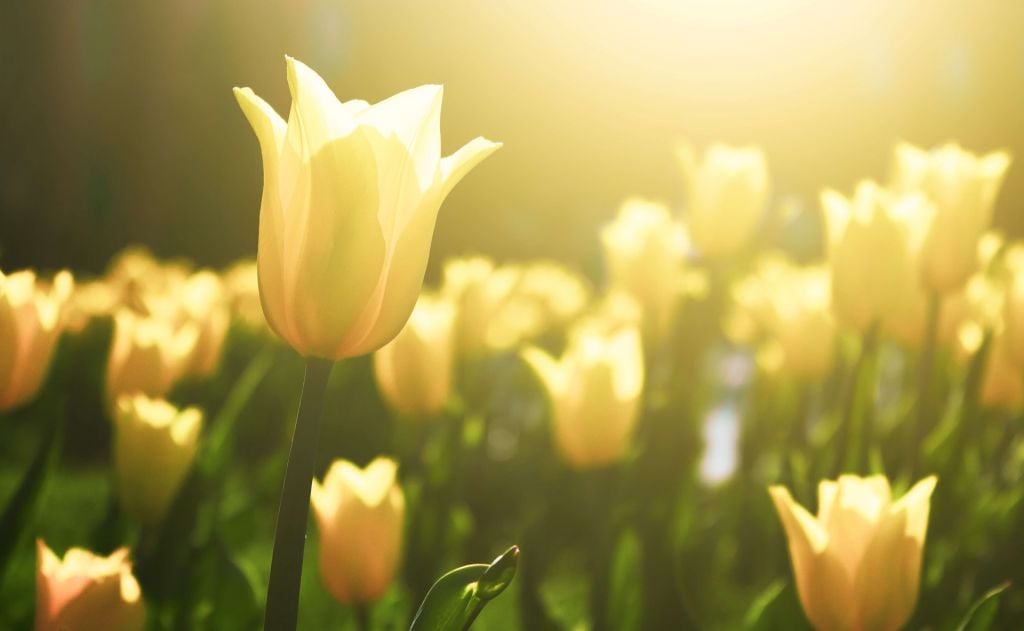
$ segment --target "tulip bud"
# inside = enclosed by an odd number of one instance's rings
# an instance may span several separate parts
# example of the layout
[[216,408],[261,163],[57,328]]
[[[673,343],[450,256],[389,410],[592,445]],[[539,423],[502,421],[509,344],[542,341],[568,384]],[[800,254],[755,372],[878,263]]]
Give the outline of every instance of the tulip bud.
[[832,191],[823,192],[822,198],[829,238],[829,259],[832,276],[832,301],[837,321],[862,332],[875,323],[906,311],[908,300],[913,300],[918,287],[914,269],[915,254],[930,214],[930,208],[922,197],[895,198],[870,182],[861,182],[852,200]]
[[636,328],[625,328],[610,335],[592,327],[581,327],[571,334],[569,345],[561,359],[556,359],[535,346],[523,350],[523,358],[532,368],[543,385],[551,402],[553,431],[556,447],[569,465],[577,469],[593,468],[609,464],[621,458],[627,449],[638,415],[644,379],[644,365],[640,336]]
[[686,237],[682,226],[673,219],[666,206],[634,198],[625,202],[615,220],[602,229],[601,238],[611,284],[632,294],[644,311],[644,333],[652,340],[660,339],[670,328],[683,288]]
[[206,269],[193,275],[181,286],[178,297],[184,321],[194,323],[198,331],[196,344],[186,370],[191,374],[199,376],[208,376],[214,372],[218,366],[230,322],[230,315],[222,283],[217,275]]
[[984,368],[979,395],[980,401],[983,407],[1013,411],[1024,409],[1024,372],[1020,364],[1016,362],[1008,343],[1006,333],[996,335],[992,340]]
[[80,548],[69,549],[62,560],[53,553],[42,540],[37,540],[36,614],[35,631],[139,631],[144,628],[145,612],[140,587],[132,573],[131,566],[127,559],[128,549],[123,547],[107,557],[102,557]]
[[233,265],[225,271],[222,277],[233,319],[254,330],[263,330],[267,326],[260,302],[257,269],[255,260],[243,260]]
[[116,430],[113,449],[120,501],[125,511],[144,524],[151,525],[159,522],[172,502],[193,461],[202,424],[202,413],[196,408],[178,409],[164,400],[149,398],[143,395],[126,395],[118,399],[115,417]]
[[369,603],[383,596],[391,585],[400,559],[405,505],[404,495],[396,479],[398,463],[388,458],[377,458],[363,470],[345,460],[335,460],[321,483],[313,480],[311,502],[320,534],[320,569],[327,590],[343,604]]
[[34,398],[46,377],[57,341],[62,330],[64,308],[73,290],[73,278],[69,272],[63,271],[56,275],[51,288],[45,289],[38,285],[35,273],[28,269],[7,275],[0,272],[0,411],[15,408]]
[[439,297],[423,294],[418,301],[406,325],[394,339],[374,353],[374,372],[379,389],[389,405],[400,414],[416,417],[428,417],[439,413],[450,396],[454,358],[454,329],[455,310],[451,303]]
[[122,309],[115,316],[114,335],[107,368],[107,396],[112,406],[122,394],[143,394],[155,397],[165,396],[177,380],[183,375],[197,341],[198,333],[196,327],[190,324],[177,328],[162,319],[143,317]]
[[1000,151],[978,157],[955,144],[948,144],[928,152],[902,142],[895,149],[894,187],[897,191],[922,193],[934,204],[935,214],[923,242],[920,264],[922,277],[927,287],[943,294],[959,288],[977,268],[976,253],[979,241],[991,224],[995,200],[1011,159],[1008,153]]
[[756,230],[768,200],[769,178],[766,159],[762,151],[755,147],[735,148],[723,145],[715,145],[706,150],[701,160],[698,160],[692,147],[685,145],[676,150],[682,165],[687,191],[687,223],[693,243],[703,257],[717,259],[733,254],[748,243]]
[[772,486],[769,491],[784,527],[800,599],[805,615],[818,631],[897,631],[906,623],[915,608],[919,585],[921,561],[927,526],[931,495],[936,483],[934,476],[922,480],[898,501],[892,502],[889,481],[883,476],[860,477],[844,474],[837,481],[823,480],[818,487],[818,514],[813,516],[793,499],[787,489],[781,486]]
[[291,58],[287,58],[288,81],[292,97],[292,108],[287,122],[248,88],[234,89],[237,99],[259,140],[263,157],[264,183],[260,215],[258,266],[261,299],[269,326],[302,355],[336,359],[371,353],[392,339],[408,319],[421,287],[438,208],[455,184],[472,168],[501,145],[478,137],[448,157],[440,157],[441,86],[425,86],[404,92],[371,106],[362,101],[340,102],[314,70]]
[[523,268],[513,265],[496,266],[490,259],[482,257],[469,257],[445,261],[441,293],[456,306],[456,319],[455,330],[459,353],[469,357],[479,357],[490,352],[507,350],[519,344],[527,331],[536,327],[539,314],[522,303],[515,300],[517,289],[523,278]]

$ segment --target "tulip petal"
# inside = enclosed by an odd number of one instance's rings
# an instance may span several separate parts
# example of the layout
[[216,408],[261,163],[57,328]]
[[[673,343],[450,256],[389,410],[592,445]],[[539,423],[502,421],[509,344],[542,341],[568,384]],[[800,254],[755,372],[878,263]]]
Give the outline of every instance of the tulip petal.
[[427,191],[436,177],[437,165],[440,158],[440,117],[443,95],[443,87],[439,85],[425,85],[404,91],[375,104],[362,112],[359,117],[359,122],[374,127],[385,137],[396,135],[402,143],[411,161],[419,191]]
[[484,159],[502,146],[501,142],[494,142],[482,137],[476,137],[451,155],[441,159],[442,200],[446,197],[457,183],[471,170]]
[[552,399],[560,399],[566,388],[566,379],[565,368],[562,363],[540,348],[532,346],[521,351],[521,356],[534,372],[548,391]]

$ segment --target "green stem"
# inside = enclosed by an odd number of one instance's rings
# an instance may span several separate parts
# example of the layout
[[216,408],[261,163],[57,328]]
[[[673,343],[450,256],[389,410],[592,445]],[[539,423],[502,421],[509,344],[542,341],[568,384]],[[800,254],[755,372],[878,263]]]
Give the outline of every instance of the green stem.
[[304,547],[311,489],[322,408],[328,378],[333,364],[327,360],[312,358],[307,360],[305,376],[280,503],[269,580],[264,627],[265,631],[292,631],[296,630]]
[[355,606],[354,610],[357,630],[362,631],[368,631],[372,628],[371,623],[371,612],[370,605],[365,603],[360,603]]
[[860,472],[868,474],[868,463],[870,450],[874,440],[875,428],[875,410],[874,401],[875,387],[878,379],[877,374],[879,335],[879,326],[875,325],[866,332],[863,342],[864,348],[862,352],[864,364],[862,382],[859,386],[857,405],[860,422],[860,433],[857,465]]
[[[864,385],[864,372],[876,347],[880,327],[876,321],[864,332],[858,356],[849,376],[844,395],[841,400],[842,408],[842,415],[838,430],[836,454],[836,466],[833,475],[842,474],[843,470],[854,465],[851,457],[855,439],[853,426],[857,423],[864,389],[870,392],[872,384]],[[864,438],[862,430],[860,438]]]
[[911,475],[915,478],[918,473],[920,452],[929,428],[931,413],[931,388],[934,369],[939,323],[941,312],[941,296],[933,290],[928,296],[925,338],[919,365],[916,413],[910,437],[910,443],[907,450]]

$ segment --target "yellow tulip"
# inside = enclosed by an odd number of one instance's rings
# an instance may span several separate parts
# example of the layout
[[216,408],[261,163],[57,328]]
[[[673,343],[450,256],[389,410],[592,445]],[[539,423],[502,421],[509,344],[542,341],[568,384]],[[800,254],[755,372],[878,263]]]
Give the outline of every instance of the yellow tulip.
[[42,540],[37,540],[36,608],[35,631],[138,631],[144,628],[145,610],[139,585],[132,573],[127,548],[122,548],[105,558],[80,548],[69,549],[63,559],[58,558]]
[[922,244],[921,273],[925,286],[940,293],[948,293],[960,287],[977,268],[976,253],[979,241],[991,224],[995,200],[1011,159],[1009,153],[998,151],[982,156],[977,156],[952,143],[927,152],[902,142],[895,149],[894,187],[897,191],[923,193],[934,204],[935,214]]
[[579,327],[571,334],[568,348],[559,360],[537,347],[529,347],[521,354],[543,385],[551,402],[554,442],[563,458],[575,469],[595,468],[612,463],[621,458],[630,444],[630,439],[639,414],[644,380],[644,364],[640,335],[636,328],[625,328],[610,334],[597,328]]
[[1008,350],[1017,364],[1024,367],[1024,244],[1018,243],[1009,247],[1004,258],[1004,263],[1007,279],[1003,316]]
[[336,460],[331,466],[322,483],[313,480],[311,502],[320,535],[320,568],[327,590],[342,603],[351,604],[368,603],[380,598],[390,587],[400,560],[405,506],[404,494],[396,479],[397,462],[386,458],[376,458],[364,470],[345,460]]
[[667,207],[661,204],[633,198],[623,204],[615,220],[602,229],[601,238],[611,284],[632,294],[644,311],[644,333],[653,341],[665,335],[670,327],[684,287],[684,265],[687,243],[683,227],[673,219]]
[[1019,411],[1024,408],[1024,371],[1021,364],[1016,361],[1005,334],[996,334],[992,341],[983,372],[979,396],[980,402],[984,407],[1004,410]]
[[159,522],[172,502],[193,461],[202,424],[202,413],[196,408],[178,409],[164,400],[149,398],[143,395],[127,395],[118,399],[115,420],[114,455],[120,501],[124,510],[142,523],[151,525]]
[[64,270],[56,275],[50,288],[43,287],[37,281],[35,273],[28,269],[7,275],[0,272],[0,411],[18,407],[35,397],[46,377],[63,324],[64,308],[72,293],[74,283],[70,273]]
[[908,308],[907,302],[913,300],[918,286],[915,270],[915,256],[932,209],[920,196],[896,198],[871,182],[861,182],[852,200],[832,191],[823,192],[822,199],[828,232],[829,256],[832,278],[832,303],[838,322],[862,332],[873,324],[905,312]]
[[257,268],[256,260],[243,260],[234,264],[223,273],[222,279],[233,319],[254,330],[263,330],[267,326],[260,303]]
[[260,214],[258,266],[261,299],[269,326],[303,356],[337,359],[369,353],[384,345],[398,333],[410,314],[420,290],[439,206],[458,181],[500,145],[478,137],[450,156],[440,157],[441,86],[425,86],[404,92],[371,106],[363,101],[340,102],[317,73],[292,58],[286,58],[292,105],[287,122],[249,88],[235,88],[235,95],[258,138],[263,156],[264,183]]
[[112,406],[122,394],[143,394],[154,397],[161,397],[167,394],[176,381],[184,374],[190,360],[198,338],[198,331],[194,325],[189,324],[179,327],[156,317],[144,317],[122,308],[115,314],[113,340],[107,367],[106,385],[108,401]]
[[781,486],[772,486],[769,491],[784,527],[801,604],[812,625],[820,631],[896,631],[906,623],[915,608],[919,588],[920,570],[930,506],[930,498],[936,483],[935,476],[919,481],[901,500],[892,501],[889,483],[885,476],[861,477],[843,474],[837,481],[825,480],[818,485],[818,516],[813,516],[793,499],[787,489]]
[[496,266],[493,261],[484,257],[455,258],[444,263],[442,294],[456,305],[456,331],[457,345],[461,354],[472,357],[478,357],[488,352],[506,350],[521,342],[524,327],[532,327],[538,314],[534,312],[526,313],[509,305],[513,303],[516,290],[522,279],[522,268],[513,265]]
[[451,391],[454,358],[454,334],[455,308],[448,300],[424,293],[419,299],[406,325],[393,340],[374,353],[374,372],[378,386],[387,403],[400,414],[415,417],[429,417],[439,413],[448,399]]
[[687,192],[686,219],[693,243],[702,256],[711,259],[718,259],[735,253],[749,242],[757,228],[768,200],[769,178],[766,159],[762,151],[755,147],[733,147],[717,144],[706,150],[702,158],[698,160],[692,147],[684,144],[676,151],[682,165]]
[[198,331],[196,343],[187,368],[188,373],[199,376],[208,376],[214,372],[219,364],[224,343],[230,323],[230,313],[223,284],[218,276],[211,271],[205,270],[193,274],[182,285],[178,293],[177,299],[180,303],[184,322],[193,322]]

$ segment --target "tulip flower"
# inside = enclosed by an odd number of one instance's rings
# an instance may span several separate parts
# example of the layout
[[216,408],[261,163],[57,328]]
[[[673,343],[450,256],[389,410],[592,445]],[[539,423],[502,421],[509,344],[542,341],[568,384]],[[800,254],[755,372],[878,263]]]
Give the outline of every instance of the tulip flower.
[[74,283],[70,273],[64,270],[56,275],[50,288],[46,289],[38,283],[34,272],[25,270],[6,275],[0,271],[0,411],[18,407],[35,397],[46,377],[64,321],[64,307],[71,295]]
[[624,328],[611,334],[588,326],[573,330],[568,348],[559,360],[537,347],[528,347],[521,355],[535,373],[544,387],[551,402],[554,440],[559,452],[569,465],[577,469],[586,469],[607,465],[621,458],[627,448],[638,417],[644,378],[644,364],[640,335],[636,328]]
[[723,145],[715,145],[706,150],[702,158],[698,160],[692,147],[685,145],[678,148],[677,153],[682,165],[687,193],[686,218],[693,244],[704,258],[717,259],[733,254],[749,242],[758,226],[767,203],[769,191],[769,178],[766,159],[762,151],[755,147],[736,148]]
[[1018,243],[1008,248],[1004,258],[1004,266],[1007,279],[1002,317],[1005,324],[1006,341],[1008,349],[1017,364],[1024,367],[1024,244]]
[[921,275],[926,287],[941,294],[957,290],[977,269],[976,253],[979,241],[991,224],[994,204],[1011,159],[1009,153],[998,151],[979,157],[954,144],[948,144],[928,152],[901,142],[895,150],[894,188],[900,192],[915,192],[923,194],[934,204],[935,214],[923,241],[920,261]]
[[140,316],[122,308],[115,315],[113,342],[108,361],[106,387],[109,404],[113,405],[122,394],[143,394],[154,397],[164,396],[184,373],[190,360],[198,338],[197,328],[190,324],[177,328],[170,323],[158,318]]
[[823,192],[822,199],[828,231],[829,256],[832,278],[832,303],[838,322],[862,332],[872,325],[908,310],[907,301],[913,300],[918,286],[915,271],[915,258],[923,232],[927,227],[932,208],[920,196],[897,198],[870,182],[861,182],[851,200],[831,191]]
[[843,474],[837,481],[823,480],[818,487],[818,511],[815,517],[793,500],[787,488],[773,485],[769,490],[785,530],[801,605],[811,624],[820,631],[896,631],[905,624],[914,610],[918,593],[921,562],[930,506],[930,498],[936,483],[934,476],[921,480],[899,500],[892,501],[889,483],[885,476],[861,477]]
[[196,408],[178,409],[164,400],[151,399],[143,395],[125,395],[118,399],[114,417],[116,428],[113,450],[120,502],[125,511],[143,524],[152,525],[159,522],[172,502],[193,461],[202,424],[202,413]]
[[310,67],[287,57],[287,73],[293,104],[287,122],[249,88],[235,88],[235,95],[258,138],[263,156],[264,183],[260,214],[258,265],[261,300],[269,326],[303,356],[336,360],[372,352],[392,339],[408,319],[420,290],[439,206],[458,181],[500,145],[478,137],[450,156],[440,157],[441,86],[425,86],[406,91],[371,106],[363,101],[340,102],[326,84]]
[[446,260],[443,273],[442,294],[456,305],[456,333],[457,345],[461,354],[471,357],[479,357],[489,352],[505,350],[519,344],[524,334],[524,329],[533,328],[538,314],[517,309],[514,305],[516,291],[522,279],[523,271],[521,267],[512,265],[498,266],[484,256]]
[[1024,368],[1017,362],[1009,345],[1007,335],[1003,333],[994,336],[986,360],[979,393],[979,399],[983,407],[1012,411],[1024,410]]
[[681,225],[673,219],[667,207],[657,203],[634,198],[623,204],[615,220],[602,228],[601,239],[611,284],[632,294],[644,311],[644,333],[654,340],[661,338],[669,329],[684,286],[684,261],[687,245],[686,236]]
[[264,330],[267,326],[263,313],[259,295],[257,268],[256,260],[245,260],[235,263],[222,274],[222,279],[233,319],[254,330]]
[[386,593],[392,582],[400,559],[405,505],[404,495],[396,479],[397,462],[386,458],[376,458],[364,470],[345,460],[337,460],[332,464],[322,482],[313,481],[311,501],[320,536],[320,569],[327,591],[344,604],[365,604],[376,600]]
[[423,293],[418,301],[407,323],[395,338],[374,354],[374,372],[379,389],[389,405],[400,414],[412,417],[429,417],[439,413],[448,399],[451,389],[454,358],[454,334],[455,308],[448,300]]
[[145,612],[140,587],[132,573],[127,548],[122,548],[105,558],[80,548],[71,548],[62,559],[58,558],[42,540],[37,540],[36,610],[35,631],[140,631],[144,628]]

